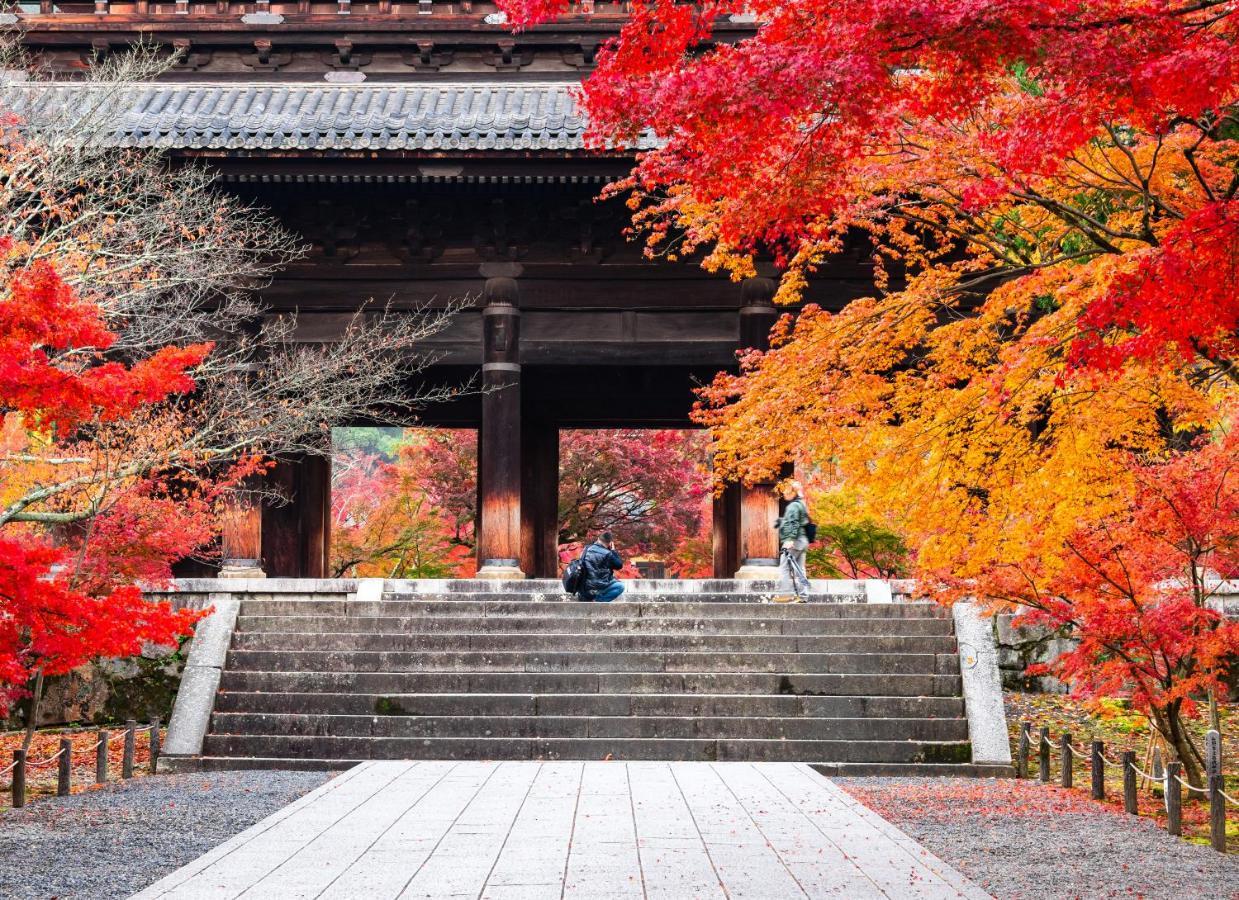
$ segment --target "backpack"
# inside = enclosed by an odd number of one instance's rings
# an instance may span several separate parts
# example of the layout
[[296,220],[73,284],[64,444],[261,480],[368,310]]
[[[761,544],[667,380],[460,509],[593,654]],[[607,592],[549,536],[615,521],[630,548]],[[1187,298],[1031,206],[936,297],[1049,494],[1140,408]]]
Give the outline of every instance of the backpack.
[[574,595],[580,591],[583,585],[583,573],[584,575],[583,556],[571,561],[565,569],[562,578],[563,587],[566,593]]

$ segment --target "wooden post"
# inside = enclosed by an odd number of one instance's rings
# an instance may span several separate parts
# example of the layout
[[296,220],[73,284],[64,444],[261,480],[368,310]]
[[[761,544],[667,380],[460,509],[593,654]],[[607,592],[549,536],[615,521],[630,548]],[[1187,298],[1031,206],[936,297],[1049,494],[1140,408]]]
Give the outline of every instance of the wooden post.
[[1137,777],[1135,769],[1136,755],[1134,751],[1125,751],[1122,755],[1124,801],[1125,812],[1134,815],[1138,813],[1137,798]]
[[160,731],[161,721],[159,717],[154,717],[151,721],[151,727],[149,737],[149,773],[153,775],[157,773],[157,767],[160,750]]
[[1025,780],[1028,776],[1028,768],[1031,738],[1030,732],[1031,728],[1030,724],[1026,721],[1021,724],[1016,763],[1016,777]]
[[1208,797],[1210,808],[1210,838],[1213,849],[1221,853],[1226,853],[1226,823],[1225,798],[1222,793],[1223,789],[1223,776],[1219,774],[1210,774],[1207,780]]
[[[777,579],[780,551],[778,537],[774,524],[779,515],[779,504],[772,482],[739,486],[739,548],[740,566],[734,577],[748,579]],[[746,278],[741,284],[742,306],[740,312],[740,344],[743,349],[768,350],[770,330],[777,321],[778,313],[772,302],[776,288],[774,281],[768,278]]]
[[61,754],[56,761],[56,797],[69,797],[69,783],[73,776],[73,741],[66,738],[61,738]]
[[477,543],[480,578],[524,578],[521,566],[521,368],[519,362],[519,335],[521,315],[518,305],[519,293],[516,281],[510,277],[487,278],[484,290],[485,306],[483,310],[482,423],[480,438],[479,481],[480,532]]
[[127,720],[124,738],[122,766],[122,779],[130,779],[133,775],[134,755],[136,731],[136,720]]
[[1091,745],[1091,758],[1090,762],[1091,774],[1091,793],[1092,799],[1103,800],[1105,796],[1105,771],[1104,748],[1103,742],[1094,740]]
[[226,503],[222,517],[220,578],[246,578],[263,576],[262,549],[262,509],[255,495],[250,492],[239,492],[232,495]]
[[1071,733],[1063,733],[1060,738],[1061,772],[1061,786],[1065,788],[1071,788],[1073,785],[1073,751],[1071,745]]
[[13,758],[15,766],[12,771],[11,776],[12,808],[18,808],[25,807],[26,751],[21,749],[13,750]]
[[57,796],[69,796],[71,789],[72,754],[72,740],[67,738],[62,738],[60,742],[60,754],[58,760],[58,773]]
[[1043,726],[1040,730],[1038,743],[1039,765],[1039,780],[1043,783],[1048,783],[1050,779],[1050,754],[1049,727]]
[[100,730],[97,734],[98,744],[96,748],[96,784],[102,784],[108,781],[108,747],[110,736],[108,730]]
[[1221,853],[1226,853],[1226,834],[1225,799],[1222,794],[1224,787],[1224,779],[1222,773],[1222,766],[1220,732],[1212,729],[1206,733],[1205,759],[1206,765],[1206,784],[1210,816],[1210,838],[1213,849]]
[[1166,790],[1167,822],[1167,830],[1169,834],[1179,836],[1182,832],[1181,816],[1182,804],[1182,787],[1178,779],[1182,770],[1182,764],[1176,761],[1167,763],[1166,770],[1167,777]]

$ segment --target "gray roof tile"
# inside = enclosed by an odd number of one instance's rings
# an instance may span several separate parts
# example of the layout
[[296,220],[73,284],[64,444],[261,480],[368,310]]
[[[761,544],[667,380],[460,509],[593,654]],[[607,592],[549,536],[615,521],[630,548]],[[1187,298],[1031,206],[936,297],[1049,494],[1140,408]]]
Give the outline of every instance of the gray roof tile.
[[[566,151],[584,149],[585,117],[576,110],[571,85],[548,83],[452,84],[151,83],[128,86],[106,97],[107,115],[99,117],[106,138],[119,146],[209,150],[303,149],[474,150],[509,151],[537,150]],[[7,85],[5,93],[18,108],[16,112],[35,125],[54,121],[69,103],[99,102],[99,89],[79,83],[59,82]],[[638,141],[638,150],[654,146],[654,138],[647,136]]]

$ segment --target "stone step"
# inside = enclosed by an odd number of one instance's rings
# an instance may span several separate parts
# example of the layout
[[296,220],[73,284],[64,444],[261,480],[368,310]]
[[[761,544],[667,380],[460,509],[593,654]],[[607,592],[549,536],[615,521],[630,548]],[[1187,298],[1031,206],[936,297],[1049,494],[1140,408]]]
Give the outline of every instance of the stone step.
[[619,738],[544,738],[428,737],[406,738],[208,734],[202,752],[208,756],[241,756],[316,759],[456,759],[489,760],[508,759],[737,760],[892,763],[960,763],[970,761],[969,742],[830,740]]
[[211,723],[212,735],[257,735],[401,738],[497,737],[598,738],[678,738],[797,740],[881,740],[964,741],[969,737],[965,719],[906,718],[708,717],[574,715],[570,716],[485,716],[329,715],[216,712]]
[[703,618],[740,616],[771,619],[804,618],[947,618],[950,611],[933,603],[896,603],[876,604],[808,602],[803,604],[723,603],[674,600],[606,603],[602,604],[571,602],[518,600],[434,599],[422,596],[415,600],[363,601],[322,600],[243,600],[240,613],[245,616],[268,615],[387,616],[447,615],[506,616],[517,614],[553,615],[577,618],[658,616]]
[[[949,777],[972,778],[1013,778],[1013,766],[966,763],[865,763],[831,762],[827,763],[810,763],[812,768],[829,777]],[[272,771],[276,770],[339,771],[350,768],[364,761],[360,759],[323,758],[250,757],[214,756],[204,755],[195,757],[160,757],[159,768],[161,773],[181,773],[244,770]]]
[[226,664],[230,671],[374,672],[484,670],[511,672],[556,672],[579,673],[612,672],[652,673],[671,672],[754,672],[838,674],[956,674],[959,670],[958,656],[953,653],[730,653],[685,651],[659,652],[581,652],[567,651],[521,652],[517,651],[467,652],[435,651],[418,652],[230,650]]
[[297,693],[316,692],[374,694],[470,693],[589,694],[726,694],[847,696],[958,697],[962,691],[959,674],[828,674],[677,672],[656,673],[600,672],[596,673],[463,671],[417,672],[278,671],[236,671],[229,668],[221,676],[222,691]]
[[[476,594],[421,592],[384,592],[381,598],[383,602],[405,602],[431,599],[436,601],[465,602],[483,601],[488,602],[531,602],[591,605],[563,592],[561,586],[555,590],[542,592],[510,592],[500,591]],[[759,590],[682,592],[637,591],[628,588],[617,604],[689,602],[715,605],[730,604],[758,604],[766,602],[779,592],[774,588]],[[848,604],[864,604],[868,602],[863,593],[844,594],[816,592],[806,595],[807,602],[837,605]]]
[[241,632],[235,635],[232,646],[234,650],[407,652],[414,651],[506,651],[543,652],[556,651],[591,652],[692,650],[728,653],[752,652],[769,653],[953,653],[956,648],[954,636],[860,635],[830,635],[826,636],[674,634],[644,632],[623,634],[525,633],[494,632],[485,634],[340,632],[317,633],[297,632]]
[[241,615],[236,625],[240,633],[279,632],[333,633],[444,633],[448,634],[503,633],[563,633],[567,631],[578,634],[648,633],[669,634],[773,634],[796,635],[832,634],[953,635],[953,624],[949,619],[878,617],[852,618],[778,618],[741,616],[700,618],[692,617],[577,617],[547,616],[531,614],[502,616],[291,616]]
[[576,715],[625,716],[744,716],[842,718],[960,718],[965,715],[962,697],[842,696],[768,696],[748,694],[716,695],[684,694],[452,694],[270,693],[224,691],[217,696],[216,711],[222,713],[295,713],[329,715],[495,716]]

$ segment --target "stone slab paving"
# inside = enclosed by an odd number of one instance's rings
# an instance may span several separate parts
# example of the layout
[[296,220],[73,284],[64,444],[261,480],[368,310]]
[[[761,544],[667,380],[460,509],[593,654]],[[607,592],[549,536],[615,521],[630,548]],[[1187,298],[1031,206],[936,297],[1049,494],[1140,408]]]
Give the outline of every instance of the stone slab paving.
[[375,762],[357,766],[136,895],[135,900],[210,898],[349,898],[480,898],[494,900],[541,900],[545,898],[850,898],[988,898],[984,891],[808,766],[794,763],[596,762]]

